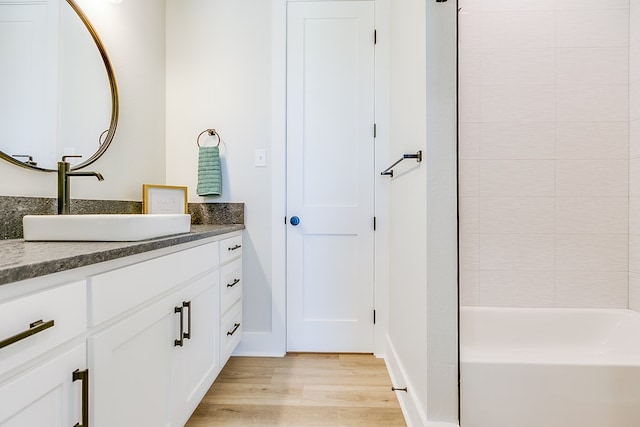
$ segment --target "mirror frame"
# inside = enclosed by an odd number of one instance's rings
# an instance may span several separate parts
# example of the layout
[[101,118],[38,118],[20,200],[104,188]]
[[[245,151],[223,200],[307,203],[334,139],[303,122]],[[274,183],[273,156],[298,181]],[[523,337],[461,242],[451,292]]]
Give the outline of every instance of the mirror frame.
[[[88,166],[98,160],[107,149],[113,140],[116,131],[119,114],[119,98],[117,85],[113,68],[105,48],[94,27],[80,7],[76,4],[74,0],[66,0],[66,2],[73,10],[83,23],[85,27],[90,34],[98,50],[103,61],[109,82],[110,88],[112,106],[111,111],[111,118],[109,128],[105,137],[98,150],[90,157],[86,160],[69,168],[72,170],[77,170]],[[50,169],[38,167],[16,159],[0,150],[0,158],[23,168],[45,172],[57,172],[57,169]]]

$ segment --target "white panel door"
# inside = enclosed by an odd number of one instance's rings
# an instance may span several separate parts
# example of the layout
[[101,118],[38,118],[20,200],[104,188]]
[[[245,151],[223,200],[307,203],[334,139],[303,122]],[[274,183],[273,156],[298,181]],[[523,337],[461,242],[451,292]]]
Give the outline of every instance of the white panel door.
[[373,222],[374,210],[374,3],[370,1],[318,2],[291,2],[288,6],[287,65],[287,205],[288,215],[287,250],[287,347],[289,351],[346,352],[373,352],[374,277],[373,272],[374,246]]

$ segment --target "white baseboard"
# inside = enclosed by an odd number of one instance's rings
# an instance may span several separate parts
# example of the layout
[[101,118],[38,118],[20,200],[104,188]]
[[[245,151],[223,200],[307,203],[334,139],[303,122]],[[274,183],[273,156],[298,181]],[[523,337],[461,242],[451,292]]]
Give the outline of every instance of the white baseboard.
[[413,388],[410,380],[407,376],[393,344],[389,336],[387,336],[387,348],[385,361],[393,386],[401,388],[407,387],[408,392],[397,391],[396,395],[399,401],[406,422],[409,427],[426,426],[426,416],[419,403],[416,401],[415,396],[412,392]]
[[406,422],[409,427],[459,427],[459,423],[435,422],[427,421],[426,410],[412,392],[413,388],[410,380],[398,356],[391,339],[387,335],[387,348],[385,361],[392,383],[396,387],[407,387],[407,392],[399,391],[395,392],[397,397]]
[[244,332],[241,342],[232,354],[234,356],[268,357],[282,357],[286,354],[286,350],[283,345],[278,345],[278,339],[270,332]]

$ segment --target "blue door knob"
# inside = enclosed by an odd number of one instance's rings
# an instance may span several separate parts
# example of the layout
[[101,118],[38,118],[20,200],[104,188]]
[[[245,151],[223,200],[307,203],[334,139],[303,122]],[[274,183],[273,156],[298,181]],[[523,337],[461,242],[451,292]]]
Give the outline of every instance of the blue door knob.
[[300,224],[300,220],[299,217],[295,216],[294,216],[290,218],[290,223],[291,225],[296,226]]

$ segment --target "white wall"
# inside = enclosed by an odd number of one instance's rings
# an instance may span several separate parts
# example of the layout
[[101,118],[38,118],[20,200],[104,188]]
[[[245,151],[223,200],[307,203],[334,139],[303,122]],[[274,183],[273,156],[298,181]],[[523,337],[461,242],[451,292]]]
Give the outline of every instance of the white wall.
[[[272,156],[272,98],[279,94],[272,94],[272,3],[264,0],[248,0],[229,2],[205,0],[167,0],[167,183],[189,186],[189,200],[201,202],[236,201],[248,204],[245,214],[244,271],[245,284],[244,301],[244,318],[246,335],[240,352],[258,351],[268,353],[269,349],[258,349],[250,342],[263,332],[268,337],[272,330],[273,277],[272,270],[272,241],[275,234],[281,232],[283,225],[274,226],[272,219],[272,194],[282,190],[273,187],[271,178],[275,160]],[[202,198],[196,195],[198,149],[196,143],[196,136],[206,128],[215,128],[223,138],[221,153],[223,165],[223,196],[214,198]],[[267,167],[254,167],[254,150],[259,148],[267,150]],[[284,351],[283,344],[275,340],[274,345]],[[212,142],[202,138],[203,145]]]
[[463,305],[560,307],[628,307],[628,198],[629,194],[628,155],[628,92],[629,2],[625,0],[563,1],[492,1],[462,0],[460,20],[460,141],[461,301]]
[[408,391],[398,395],[409,425],[457,425],[457,293],[456,178],[456,120],[455,31],[456,3],[426,3],[420,0],[395,1],[390,2],[390,160],[421,150],[426,158],[421,164],[407,159],[395,169],[395,177],[389,182],[390,238],[388,363],[395,387],[407,387]]
[[[222,156],[225,171],[223,197],[205,201],[243,201],[250,206],[245,213],[247,231],[245,235],[245,329],[250,342],[252,333],[262,334],[257,346],[264,349],[271,345],[283,351],[284,343],[270,340],[274,319],[283,325],[284,311],[273,313],[274,294],[284,291],[283,277],[272,271],[272,251],[282,239],[271,238],[282,230],[272,214],[272,208],[282,212],[284,196],[273,196],[271,175],[282,169],[281,153],[271,153],[271,138],[279,132],[272,125],[275,107],[285,94],[272,79],[272,49],[272,6],[275,22],[284,19],[285,3],[254,0],[235,2],[209,1],[172,1],[138,0],[115,4],[107,0],[78,0],[100,35],[113,64],[120,94],[120,120],[114,141],[103,157],[88,168],[102,173],[106,181],[100,182],[92,178],[72,178],[72,198],[140,200],[142,183],[188,185],[190,201],[204,201],[196,195],[197,150],[196,137],[203,129],[215,127],[223,137]],[[38,173],[0,162],[0,195],[56,197],[56,176],[52,173]],[[267,149],[267,168],[253,167],[254,148]],[[273,280],[278,280],[278,289],[273,289]]]
[[[165,49],[164,45],[165,23],[165,12],[164,1],[152,0],[125,1],[117,5],[106,0],[76,0],[94,25],[105,46],[114,67],[120,95],[120,122],[113,143],[104,156],[88,169],[101,172],[106,180],[102,182],[84,177],[72,179],[72,198],[134,200],[141,200],[142,183],[165,183],[165,177],[164,75]],[[0,161],[0,194],[12,196],[57,197],[56,174],[29,171]]]
[[[390,236],[390,258],[389,333],[390,355],[396,355],[403,377],[393,379],[396,387],[408,387],[409,402],[419,402],[417,406],[421,423],[426,422],[427,380],[426,364],[427,352],[427,264],[427,212],[427,175],[426,162],[419,163],[410,160],[406,160],[394,170],[395,176],[390,183],[390,222],[392,229]],[[390,8],[390,117],[390,155],[393,161],[406,153],[415,153],[421,149],[426,155],[426,49],[425,2],[421,0],[391,1]]]
[[427,112],[427,150],[426,154],[427,182],[427,320],[428,352],[427,356],[428,394],[427,408],[429,420],[442,425],[458,425],[459,391],[458,322],[459,305],[458,272],[458,236],[457,127],[458,100],[457,95],[457,58],[454,53],[457,48],[457,3],[451,2],[444,3],[428,2],[426,14],[427,42],[426,96]]

